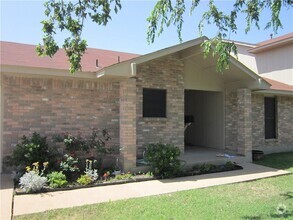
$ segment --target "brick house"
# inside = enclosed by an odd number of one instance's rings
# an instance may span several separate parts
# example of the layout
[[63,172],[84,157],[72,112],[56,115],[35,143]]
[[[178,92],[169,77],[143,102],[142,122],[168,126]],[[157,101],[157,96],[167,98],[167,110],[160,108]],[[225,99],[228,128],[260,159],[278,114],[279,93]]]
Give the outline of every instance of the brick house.
[[[293,110],[293,78],[292,73],[293,33],[254,45],[236,42],[239,52],[239,60],[231,58],[230,68],[223,73],[215,72],[216,59],[209,57],[204,59],[200,45],[206,38],[200,38],[148,54],[140,56],[133,54],[94,49],[88,49],[82,60],[83,71],[71,76],[68,72],[68,64],[61,50],[53,58],[37,57],[34,46],[15,43],[1,42],[1,105],[0,112],[1,128],[0,132],[1,158],[10,154],[22,135],[29,135],[35,131],[48,136],[66,131],[74,133],[79,131],[88,133],[93,127],[107,128],[112,138],[112,143],[120,147],[120,157],[124,170],[130,170],[136,167],[136,160],[139,153],[137,149],[148,143],[158,142],[171,143],[177,146],[184,152],[186,143],[191,146],[200,146],[218,149],[227,149],[237,154],[246,156],[249,162],[252,149],[261,149],[266,153],[293,150]],[[268,57],[278,66],[271,71],[266,68]],[[192,119],[192,123],[185,132],[185,115]],[[284,76],[278,81],[279,75]]]

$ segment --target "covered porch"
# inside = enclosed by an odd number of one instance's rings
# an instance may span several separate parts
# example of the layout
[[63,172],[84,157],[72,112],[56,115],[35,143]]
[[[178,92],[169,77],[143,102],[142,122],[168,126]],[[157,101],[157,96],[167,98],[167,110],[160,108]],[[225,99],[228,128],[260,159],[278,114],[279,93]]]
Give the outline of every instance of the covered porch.
[[180,157],[180,159],[185,162],[187,167],[192,166],[196,164],[200,164],[207,163],[216,165],[220,164],[224,164],[229,161],[239,164],[246,162],[245,156],[236,155],[235,152],[229,151],[229,150],[210,148],[211,147],[190,146],[185,146],[185,150],[183,154]]
[[[246,158],[245,156],[237,155],[233,152],[228,150],[211,148],[210,147],[190,146],[185,146],[185,150],[181,155],[179,159],[182,161],[182,165],[186,167],[190,167],[197,164],[204,164],[202,163],[217,165],[224,164],[229,161],[234,162],[238,164],[241,164],[246,162]],[[148,170],[149,168],[146,161],[142,158],[138,159],[137,160],[136,166],[135,170],[136,172],[141,171],[143,172]]]
[[[200,45],[206,38],[199,38],[194,40],[135,58],[106,68],[98,72],[105,77],[121,77],[120,86],[119,113],[119,130],[121,165],[125,171],[134,170],[142,171],[141,166],[146,166],[139,148],[145,147],[149,143],[169,143],[179,147],[183,154],[181,159],[190,164],[194,163],[213,162],[243,159],[251,159],[252,141],[251,124],[251,91],[269,88],[269,84],[256,74],[232,57],[229,68],[222,73],[216,73],[217,58],[209,56],[205,59]],[[161,116],[155,116],[151,117],[143,115],[144,98],[143,89],[161,90],[165,94],[160,102],[164,104],[161,111]],[[216,156],[228,154],[227,150],[231,150],[236,154],[245,156],[229,158]],[[185,129],[186,124],[185,117],[194,118],[189,128]],[[189,149],[185,145],[202,146]]]

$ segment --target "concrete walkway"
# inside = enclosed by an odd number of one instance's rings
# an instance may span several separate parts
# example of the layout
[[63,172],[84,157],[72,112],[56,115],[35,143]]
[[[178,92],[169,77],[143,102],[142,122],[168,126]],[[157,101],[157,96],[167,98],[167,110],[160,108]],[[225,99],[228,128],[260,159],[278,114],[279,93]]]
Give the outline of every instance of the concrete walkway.
[[0,219],[3,220],[10,220],[11,218],[12,211],[13,197],[13,182],[10,175],[5,174],[1,174],[1,189],[0,194],[1,198],[0,211],[1,214]]
[[289,172],[282,170],[278,170],[270,168],[249,163],[241,164],[244,169],[235,171],[226,172],[187,177],[163,180],[157,180],[142,182],[108,186],[64,191],[46,193],[40,194],[20,195],[14,196],[14,207],[13,214],[14,216],[32,213],[41,212],[48,210],[78,206],[89,204],[99,203],[118,200],[148,196],[175,192],[180,191],[207,187],[226,184],[248,181],[280,175],[288,174]]

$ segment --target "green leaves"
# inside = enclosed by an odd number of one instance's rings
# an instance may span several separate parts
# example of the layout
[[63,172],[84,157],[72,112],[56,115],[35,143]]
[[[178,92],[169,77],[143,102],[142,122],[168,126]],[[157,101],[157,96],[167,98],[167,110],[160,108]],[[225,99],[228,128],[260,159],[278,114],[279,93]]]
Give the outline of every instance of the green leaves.
[[[162,33],[165,27],[169,27],[172,24],[176,26],[177,26],[177,31],[180,41],[182,41],[181,33],[182,27],[184,21],[183,17],[185,10],[185,5],[184,0],[179,0],[175,1],[175,5],[171,0],[158,0],[155,6],[147,20],[149,23],[147,34],[147,39],[148,43],[153,43],[155,39],[156,33],[156,31],[158,36]],[[158,28],[158,33],[157,31]]]
[[[246,25],[245,30],[246,34],[251,29],[251,25],[255,25],[258,29],[259,27],[260,16],[264,9],[267,9],[271,11],[271,18],[265,28],[272,28],[275,34],[278,30],[278,29],[283,27],[279,17],[281,10],[285,7],[293,7],[292,0],[273,0],[275,1],[267,0],[235,0],[232,10],[230,12],[226,13],[217,7],[217,1],[209,0],[208,5],[208,10],[204,12],[202,18],[198,24],[198,29],[201,37],[202,36],[207,25],[211,24],[215,25],[217,32],[216,36],[202,44],[205,56],[212,51],[212,56],[217,56],[218,60],[217,67],[217,71],[222,72],[229,67],[229,61],[231,53],[237,54],[235,43],[221,42],[225,39],[232,33],[237,33],[238,28],[236,24],[237,18],[239,14],[244,14],[246,18]],[[183,18],[186,8],[185,0],[178,0],[174,1],[166,0],[159,0],[147,20],[149,23],[147,34],[147,39],[149,43],[153,43],[155,39],[156,35],[160,35],[163,31],[165,27],[168,27],[172,24],[177,27],[177,31],[179,40],[182,41],[181,31],[184,20]],[[199,5],[200,0],[192,0],[189,13],[190,16]]]
[[81,59],[86,50],[87,46],[86,40],[81,38],[83,27],[84,29],[84,20],[88,18],[99,25],[106,25],[111,18],[112,9],[116,14],[121,8],[120,0],[81,0],[75,1],[53,0],[49,0],[44,3],[45,10],[44,13],[47,17],[47,20],[42,21],[44,35],[42,39],[42,43],[37,46],[36,50],[39,56],[48,56],[52,57],[60,48],[55,40],[55,34],[59,31],[65,31],[68,33],[68,37],[64,39],[63,48],[70,64],[70,72],[72,73],[82,70]]
[[178,158],[179,158],[180,154],[180,149],[170,144],[154,143],[156,144],[148,144],[147,147],[146,151],[145,158],[150,164],[154,174],[155,175],[159,177],[164,178],[173,177],[177,175],[180,169],[180,162]]
[[227,69],[229,69],[230,55],[232,54],[237,55],[237,49],[236,45],[232,42],[224,41],[220,38],[219,37],[215,37],[215,38],[204,41],[201,46],[202,46],[204,52],[204,56],[206,57],[210,55],[214,56],[212,57],[217,57],[217,61],[216,70],[218,72],[222,72]]
[[[59,49],[59,47],[55,40],[55,35],[60,31],[64,31],[68,33],[68,37],[64,41],[62,46],[68,58],[71,73],[82,70],[81,59],[86,50],[87,44],[86,40],[81,38],[83,27],[84,29],[84,20],[88,18],[99,25],[105,26],[111,19],[111,13],[121,11],[121,0],[81,0],[75,1],[53,0],[49,0],[44,3],[46,20],[42,21],[44,35],[42,39],[42,44],[39,44],[36,49],[39,56],[48,56],[52,57]],[[279,17],[282,9],[285,7],[291,8],[293,5],[291,0],[234,0],[234,4],[231,10],[227,13],[217,7],[217,1],[208,0],[208,10],[204,12],[202,18],[198,24],[198,29],[201,37],[207,24],[214,24],[217,31],[217,34],[211,40],[203,43],[204,53],[206,54],[213,51],[213,56],[217,55],[218,59],[217,70],[221,72],[229,67],[230,52],[237,53],[236,46],[232,43],[222,42],[222,40],[228,38],[231,33],[237,33],[238,28],[236,24],[237,18],[239,14],[244,14],[246,21],[245,33],[250,31],[252,24],[259,28],[260,16],[264,9],[271,10],[271,18],[264,28],[272,28],[275,34],[282,25]],[[147,39],[148,43],[153,43],[156,37],[160,35],[169,25],[175,25],[179,40],[182,41],[182,29],[184,22],[184,17],[186,10],[186,4],[184,0],[157,0],[157,1],[147,20],[149,24],[147,30]],[[189,12],[190,16],[196,10],[201,0],[192,0]]]

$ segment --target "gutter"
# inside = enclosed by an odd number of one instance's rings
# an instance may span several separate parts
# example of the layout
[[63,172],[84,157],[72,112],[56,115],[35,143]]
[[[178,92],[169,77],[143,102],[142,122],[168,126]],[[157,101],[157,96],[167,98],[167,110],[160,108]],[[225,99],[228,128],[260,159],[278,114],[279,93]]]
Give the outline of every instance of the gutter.
[[254,94],[260,94],[275,95],[280,95],[289,96],[293,96],[293,91],[281,90],[259,90],[251,92]]

